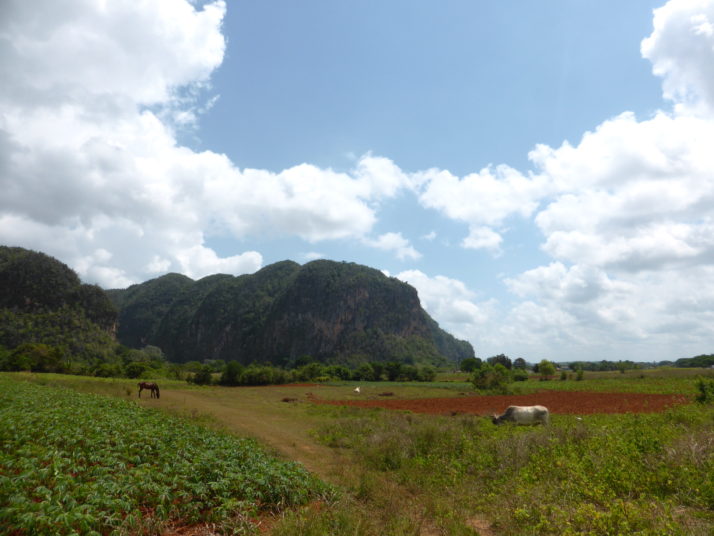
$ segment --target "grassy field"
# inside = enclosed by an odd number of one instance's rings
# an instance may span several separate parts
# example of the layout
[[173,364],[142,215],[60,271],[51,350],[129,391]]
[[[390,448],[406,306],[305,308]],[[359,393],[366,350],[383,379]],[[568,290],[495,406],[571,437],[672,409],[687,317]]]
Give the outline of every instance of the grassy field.
[[[574,416],[554,415],[551,427],[494,427],[488,419],[464,415],[445,417],[311,404],[310,395],[339,400],[357,397],[378,397],[386,391],[398,398],[461,396],[474,393],[462,377],[452,375],[431,384],[360,383],[362,394],[353,393],[354,383],[307,386],[247,387],[243,388],[191,387],[184,383],[161,382],[161,400],[141,398],[141,406],[161,409],[194,423],[255,438],[280,458],[296,461],[340,490],[339,497],[282,510],[270,519],[270,533],[277,535],[518,535],[712,535],[714,529],[714,406],[691,403],[660,414]],[[697,377],[712,371],[671,369],[606,373],[586,373],[583,381],[520,382],[513,387],[525,393],[544,389],[695,394]],[[57,385],[136,401],[136,382],[49,375],[7,374],[6,378]]]

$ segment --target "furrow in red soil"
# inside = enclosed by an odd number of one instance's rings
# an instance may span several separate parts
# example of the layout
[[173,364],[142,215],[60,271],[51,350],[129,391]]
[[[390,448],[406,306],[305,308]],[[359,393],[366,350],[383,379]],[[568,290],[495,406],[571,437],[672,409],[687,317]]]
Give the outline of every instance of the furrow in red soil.
[[532,405],[544,405],[554,414],[574,414],[578,415],[604,413],[650,413],[659,412],[676,405],[690,403],[691,399],[684,395],[645,394],[639,393],[614,393],[546,391],[527,395],[506,395],[474,396],[455,398],[395,399],[345,400],[323,400],[311,395],[310,399],[313,403],[411,411],[418,413],[449,415],[464,413],[480,415],[488,415],[501,412],[511,405],[527,406]]

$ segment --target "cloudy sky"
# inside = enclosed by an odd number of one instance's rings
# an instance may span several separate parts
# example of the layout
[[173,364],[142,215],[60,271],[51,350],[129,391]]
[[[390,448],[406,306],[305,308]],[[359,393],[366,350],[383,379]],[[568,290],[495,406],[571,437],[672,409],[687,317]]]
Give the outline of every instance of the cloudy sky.
[[515,0],[510,2],[402,0],[249,0],[194,2],[183,0],[3,0],[0,13],[0,243],[43,251],[74,267],[84,281],[114,289],[176,271],[197,279],[216,272],[243,274],[284,258],[303,263],[318,257],[356,262],[378,268],[415,286],[427,311],[447,330],[472,342],[480,358],[502,353],[529,360],[622,359],[653,361],[714,352],[714,0]]

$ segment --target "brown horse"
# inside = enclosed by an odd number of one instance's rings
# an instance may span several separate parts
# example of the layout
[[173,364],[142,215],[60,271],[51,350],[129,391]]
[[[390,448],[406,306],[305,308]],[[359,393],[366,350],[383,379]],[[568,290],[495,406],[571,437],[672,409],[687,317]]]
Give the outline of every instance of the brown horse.
[[151,398],[160,398],[160,392],[158,384],[154,382],[138,382],[139,391],[138,395],[140,399],[143,388],[144,389],[150,390],[150,394]]

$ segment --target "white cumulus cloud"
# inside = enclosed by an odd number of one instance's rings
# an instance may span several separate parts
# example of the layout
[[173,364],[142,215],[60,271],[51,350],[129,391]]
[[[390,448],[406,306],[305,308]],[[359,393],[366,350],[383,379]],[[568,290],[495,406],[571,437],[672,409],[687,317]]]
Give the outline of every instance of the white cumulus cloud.
[[477,303],[475,293],[469,289],[462,281],[444,276],[439,275],[431,277],[418,270],[408,270],[395,275],[399,279],[408,283],[417,289],[421,303],[425,310],[440,323],[441,327],[456,336],[473,342],[474,346],[478,347],[481,339],[484,335],[485,327],[489,317],[489,310],[493,304],[491,302]]
[[381,235],[375,239],[364,238],[363,242],[367,245],[381,250],[394,252],[397,258],[401,260],[408,259],[416,260],[421,258],[421,254],[413,247],[407,239],[403,237],[401,233],[390,232]]
[[176,129],[193,122],[217,97],[208,95],[211,75],[222,62],[226,44],[221,27],[227,4],[220,0],[197,5],[186,0],[133,1],[59,0],[32,2],[9,0],[0,6],[0,171],[0,242],[43,250],[74,266],[83,278],[114,288],[171,270],[198,277],[217,272],[241,273],[254,271],[262,265],[261,253],[247,250],[223,258],[205,244],[210,236],[227,234],[240,238],[296,236],[309,242],[350,237],[393,252],[401,258],[417,258],[419,254],[397,233],[369,241],[379,202],[409,187],[406,175],[389,159],[366,154],[346,174],[303,164],[279,172],[238,168],[227,156],[210,151],[196,152],[177,143]]

